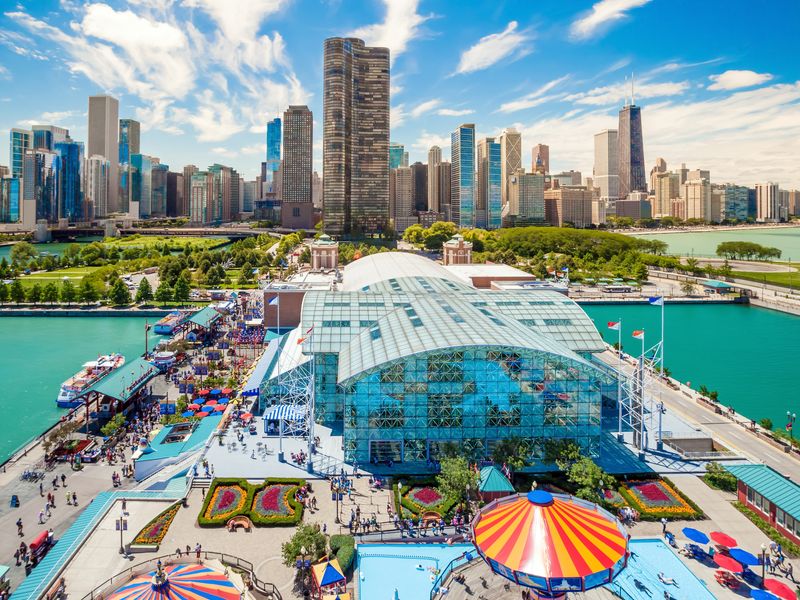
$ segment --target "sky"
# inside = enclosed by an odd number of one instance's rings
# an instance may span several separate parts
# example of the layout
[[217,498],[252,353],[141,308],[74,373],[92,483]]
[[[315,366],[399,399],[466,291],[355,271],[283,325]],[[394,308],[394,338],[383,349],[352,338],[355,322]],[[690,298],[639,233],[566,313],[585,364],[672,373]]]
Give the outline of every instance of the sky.
[[[573,169],[591,175],[594,133],[617,126],[617,114],[634,80],[634,100],[642,109],[646,165],[663,156],[669,167],[709,168],[713,181],[747,184],[772,180],[787,188],[800,188],[800,69],[797,41],[800,6],[798,0],[602,0],[595,2],[552,0],[109,0],[0,0],[0,139],[7,140],[9,128],[41,123],[68,127],[74,139],[85,141],[88,95],[106,92],[120,98],[120,117],[142,121],[142,150],[178,171],[187,163],[203,167],[217,162],[232,166],[250,180],[258,173],[265,153],[265,123],[293,104],[307,104],[314,113],[315,169],[322,171],[322,48],[325,37],[358,36],[370,44],[391,48],[391,139],[407,147],[411,161],[426,161],[428,148],[436,143],[449,158],[451,132],[461,123],[475,123],[478,138],[499,135],[505,127],[516,127],[523,136],[523,166],[530,168],[532,145],[549,144],[552,172]],[[8,143],[0,143],[0,164],[8,164]]]

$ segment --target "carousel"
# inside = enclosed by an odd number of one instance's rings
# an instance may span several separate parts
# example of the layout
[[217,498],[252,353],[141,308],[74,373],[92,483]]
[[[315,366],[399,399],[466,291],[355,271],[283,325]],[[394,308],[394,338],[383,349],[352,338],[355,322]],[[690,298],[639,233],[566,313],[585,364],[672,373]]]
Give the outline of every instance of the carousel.
[[224,600],[240,600],[240,592],[226,576],[201,564],[180,564],[163,567],[159,560],[156,570],[136,577],[126,584],[107,596],[107,600],[206,600],[210,598],[218,598]]
[[608,512],[594,504],[571,496],[540,491],[504,497],[485,506],[472,523],[473,541],[478,552],[494,572],[521,586],[529,588],[541,599],[564,598],[567,592],[581,592],[610,583],[627,565],[629,536],[620,522]]

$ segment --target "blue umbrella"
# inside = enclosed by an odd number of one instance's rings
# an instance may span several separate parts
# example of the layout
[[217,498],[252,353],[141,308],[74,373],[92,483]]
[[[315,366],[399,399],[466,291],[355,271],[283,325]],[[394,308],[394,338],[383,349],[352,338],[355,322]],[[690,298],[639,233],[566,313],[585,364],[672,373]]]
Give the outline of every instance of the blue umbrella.
[[685,537],[694,542],[701,544],[707,544],[709,541],[709,537],[702,532],[696,529],[688,527],[684,527],[682,531]]
[[730,556],[735,560],[745,565],[752,566],[759,565],[760,563],[759,559],[754,555],[742,549],[738,548],[734,548],[729,551]]
[[224,397],[218,400],[218,404],[225,404],[229,403],[229,399]]
[[215,410],[214,405],[206,405],[201,408],[201,411],[206,412],[211,412]]
[[200,396],[191,401],[194,403],[200,405],[204,404],[206,400],[205,397]]
[[755,588],[750,590],[750,597],[756,600],[779,600],[778,597],[764,590]]
[[194,411],[188,410],[181,414],[182,417],[189,417],[194,416]]
[[219,395],[221,392],[221,390],[219,389],[212,389],[210,392],[211,395]]

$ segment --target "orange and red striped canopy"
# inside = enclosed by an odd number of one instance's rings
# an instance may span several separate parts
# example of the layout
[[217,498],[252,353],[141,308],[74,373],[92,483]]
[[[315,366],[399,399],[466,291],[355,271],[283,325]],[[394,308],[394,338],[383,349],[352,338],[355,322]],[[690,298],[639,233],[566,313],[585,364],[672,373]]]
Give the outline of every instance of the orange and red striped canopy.
[[490,504],[473,524],[475,545],[484,557],[517,572],[547,579],[560,578],[582,578],[614,568],[625,556],[627,551],[627,535],[617,520],[608,513],[585,502],[565,495],[552,495],[546,492],[539,491],[522,494]]
[[158,587],[153,586],[154,571],[135,578],[108,596],[108,600],[207,600],[211,599],[230,600],[239,600],[240,592],[226,576],[201,564],[180,564],[165,567],[164,571],[169,583]]

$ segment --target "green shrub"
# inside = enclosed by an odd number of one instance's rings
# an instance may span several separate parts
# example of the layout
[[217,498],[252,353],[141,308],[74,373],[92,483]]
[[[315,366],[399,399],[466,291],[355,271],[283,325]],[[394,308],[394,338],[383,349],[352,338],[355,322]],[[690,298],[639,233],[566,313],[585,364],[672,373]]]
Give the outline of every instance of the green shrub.
[[757,513],[742,503],[737,501],[732,504],[743,514],[757,527],[773,541],[780,543],[784,552],[788,557],[793,558],[800,557],[800,547],[788,539]]
[[[198,517],[198,524],[202,527],[222,527],[226,525],[228,520],[236,516],[247,516],[255,526],[295,526],[302,520],[303,512],[303,505],[294,498],[297,488],[305,484],[305,480],[293,478],[268,478],[259,484],[250,484],[246,479],[230,478],[221,478],[213,480],[207,492]],[[263,516],[252,509],[253,503],[256,496],[263,488],[272,484],[290,484],[296,486],[287,492],[288,505],[294,510],[292,515],[283,515]],[[208,518],[204,516],[213,497],[214,491],[221,485],[230,485],[232,484],[238,485],[246,491],[244,506],[238,513],[221,518]]]
[[343,547],[339,549],[336,555],[343,572],[347,572],[351,567],[353,563],[355,554],[355,547]]
[[702,478],[710,487],[721,490],[731,492],[736,492],[737,488],[737,478],[718,464],[719,463],[711,462],[706,465],[706,473]]
[[329,540],[331,554],[337,558],[341,567],[344,572],[348,571],[353,563],[355,555],[355,540],[353,536],[347,535],[333,535]]

